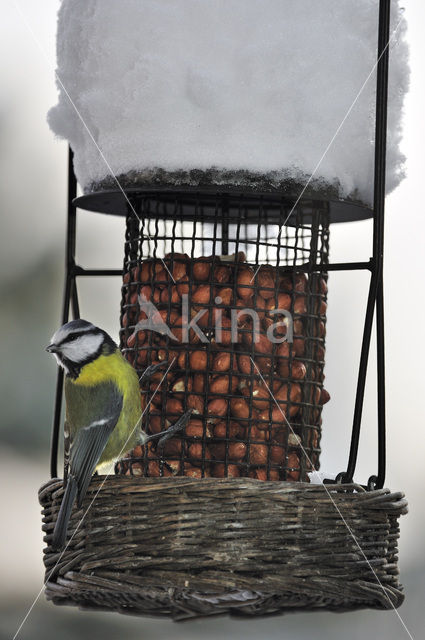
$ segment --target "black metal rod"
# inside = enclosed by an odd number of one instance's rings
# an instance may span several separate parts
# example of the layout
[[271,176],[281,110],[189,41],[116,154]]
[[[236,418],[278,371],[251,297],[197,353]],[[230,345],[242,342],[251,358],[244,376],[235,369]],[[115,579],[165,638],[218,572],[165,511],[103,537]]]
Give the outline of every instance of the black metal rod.
[[343,482],[352,482],[356,466],[363,406],[364,400],[365,386],[371,337],[373,324],[374,311],[376,300],[379,277],[378,269],[372,275],[369,289],[362,344],[356,394],[354,411],[352,432],[348,465],[343,478]]
[[[377,346],[377,387],[378,409],[378,474],[377,478],[372,478],[376,489],[381,489],[385,483],[386,465],[386,418],[385,411],[386,407],[385,388],[385,357],[384,324],[384,303],[383,278],[381,277],[379,284],[377,297],[376,316]],[[372,479],[371,477],[368,481],[370,485]]]
[[[369,261],[367,262],[359,262],[315,264],[314,267],[314,271],[335,271],[366,270],[373,271],[373,261]],[[122,269],[87,269],[76,264],[73,270],[74,276],[122,276]],[[300,265],[296,267],[297,271],[305,271],[307,272],[313,270],[310,264],[305,265]]]
[[[364,329],[357,387],[349,459],[346,473],[342,475],[344,481],[351,482],[354,475],[357,459],[368,360],[375,304],[377,300],[379,288],[382,284],[384,232],[385,186],[388,82],[390,11],[390,0],[380,0],[379,11],[378,53],[376,107],[374,185],[374,203],[373,210],[374,214],[373,247],[373,266]],[[382,432],[385,428],[385,396],[382,392],[385,384],[383,377],[385,368],[384,363],[384,339],[383,326],[381,326],[377,338],[378,344],[379,378],[378,386],[382,389],[378,398],[379,411],[378,418],[378,446],[381,463],[386,460],[381,450],[385,447],[385,437],[382,441]],[[381,321],[383,321],[383,307]]]
[[72,314],[74,319],[76,319],[80,318],[80,312],[78,296],[77,285],[75,277],[73,277],[72,284],[71,298],[72,310]]
[[382,488],[385,482],[386,466],[386,409],[385,386],[385,350],[384,317],[383,268],[384,250],[385,194],[386,170],[387,111],[388,91],[390,15],[390,0],[380,2],[380,23],[383,22],[379,34],[378,51],[377,112],[375,147],[374,211],[376,219],[374,243],[376,247],[376,256],[381,266],[381,273],[378,286],[376,309],[377,361],[377,390],[378,412],[378,474],[375,484],[376,489]]
[[122,269],[86,269],[83,267],[76,265],[73,270],[74,276],[122,276]]
[[367,262],[333,263],[317,264],[315,266],[315,270],[320,271],[345,271],[362,270],[366,270],[373,271],[373,261],[371,260]]
[[227,255],[229,252],[229,226],[228,222],[229,206],[229,202],[227,196],[223,196],[221,206],[222,213],[221,232],[221,247],[222,255]]
[[[75,279],[72,273],[75,260],[76,226],[76,210],[71,201],[76,197],[77,188],[77,184],[73,169],[73,152],[69,147],[68,158],[68,185],[67,218],[66,253],[65,270],[65,280],[62,313],[62,324],[68,322],[71,297],[75,288]],[[50,472],[52,478],[57,477],[57,462],[60,424],[62,404],[64,374],[62,368],[58,366],[54,411],[51,440]],[[78,301],[75,290],[75,299],[72,301],[74,306],[73,311],[78,311]]]

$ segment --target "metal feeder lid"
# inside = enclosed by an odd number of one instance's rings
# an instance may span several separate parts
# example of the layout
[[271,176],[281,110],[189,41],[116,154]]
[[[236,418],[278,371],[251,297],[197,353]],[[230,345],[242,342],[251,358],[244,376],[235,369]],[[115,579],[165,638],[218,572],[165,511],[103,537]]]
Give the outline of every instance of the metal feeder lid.
[[[122,191],[117,189],[101,190],[83,195],[74,199],[73,204],[77,207],[88,211],[121,216],[126,216],[129,210],[129,203],[138,198],[153,197],[161,202],[161,211],[153,212],[150,217],[159,217],[172,220],[176,215],[175,202],[179,202],[178,219],[190,220],[199,219],[199,205],[202,205],[202,220],[217,220],[217,200],[222,207],[223,197],[227,200],[226,204],[229,221],[238,219],[243,208],[245,222],[256,221],[260,218],[258,203],[262,200],[267,209],[267,216],[264,215],[264,222],[282,223],[282,206],[290,210],[295,205],[298,197],[281,190],[259,192],[236,187],[208,186],[199,187],[187,186],[182,187],[170,186],[147,185],[139,187],[127,187]],[[328,207],[330,223],[349,222],[373,218],[373,210],[360,202],[347,199],[327,198],[324,193],[314,193],[310,192],[305,194],[298,204],[303,207],[304,215],[310,206],[314,209]],[[296,223],[296,208],[287,221],[288,226]],[[305,222],[309,219],[304,217]]]

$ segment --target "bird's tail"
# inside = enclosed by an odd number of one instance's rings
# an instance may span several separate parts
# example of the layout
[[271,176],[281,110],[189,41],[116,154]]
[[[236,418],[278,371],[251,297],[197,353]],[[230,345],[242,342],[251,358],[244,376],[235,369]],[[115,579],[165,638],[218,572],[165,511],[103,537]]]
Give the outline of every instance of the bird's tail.
[[67,481],[66,487],[55,526],[52,539],[52,547],[55,549],[61,549],[65,544],[65,543],[69,520],[71,515],[72,507],[75,501],[77,495],[78,487],[76,480],[72,475],[69,475]]

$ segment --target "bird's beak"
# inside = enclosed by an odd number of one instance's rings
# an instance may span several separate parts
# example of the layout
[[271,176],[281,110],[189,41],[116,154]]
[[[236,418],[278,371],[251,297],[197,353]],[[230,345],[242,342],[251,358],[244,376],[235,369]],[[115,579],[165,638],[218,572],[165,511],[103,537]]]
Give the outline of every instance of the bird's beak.
[[59,349],[53,344],[51,344],[47,346],[45,350],[50,353],[58,353],[59,351]]

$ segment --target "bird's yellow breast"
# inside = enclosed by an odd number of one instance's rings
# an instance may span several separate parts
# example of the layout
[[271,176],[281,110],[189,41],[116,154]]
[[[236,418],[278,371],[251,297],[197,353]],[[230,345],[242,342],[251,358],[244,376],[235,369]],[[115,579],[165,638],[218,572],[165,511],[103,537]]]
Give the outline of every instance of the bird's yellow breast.
[[[132,449],[138,441],[140,434],[141,400],[138,377],[136,371],[123,357],[118,349],[114,353],[100,356],[82,368],[78,377],[74,380],[69,379],[68,383],[75,391],[88,392],[76,396],[69,390],[67,401],[67,412],[68,418],[73,410],[70,427],[73,432],[87,424],[87,412],[94,408],[87,409],[84,405],[87,401],[91,406],[90,396],[90,389],[96,390],[102,385],[113,383],[123,397],[122,409],[116,425],[99,460],[98,466],[116,459],[128,450]],[[68,406],[68,399],[72,406]],[[74,407],[77,401],[78,406]]]
[[101,355],[93,361],[82,367],[79,376],[71,382],[77,385],[88,386],[92,386],[107,382],[113,381],[125,398],[127,394],[138,390],[138,380],[136,372],[133,368],[123,357],[117,348],[115,353],[108,355]]

